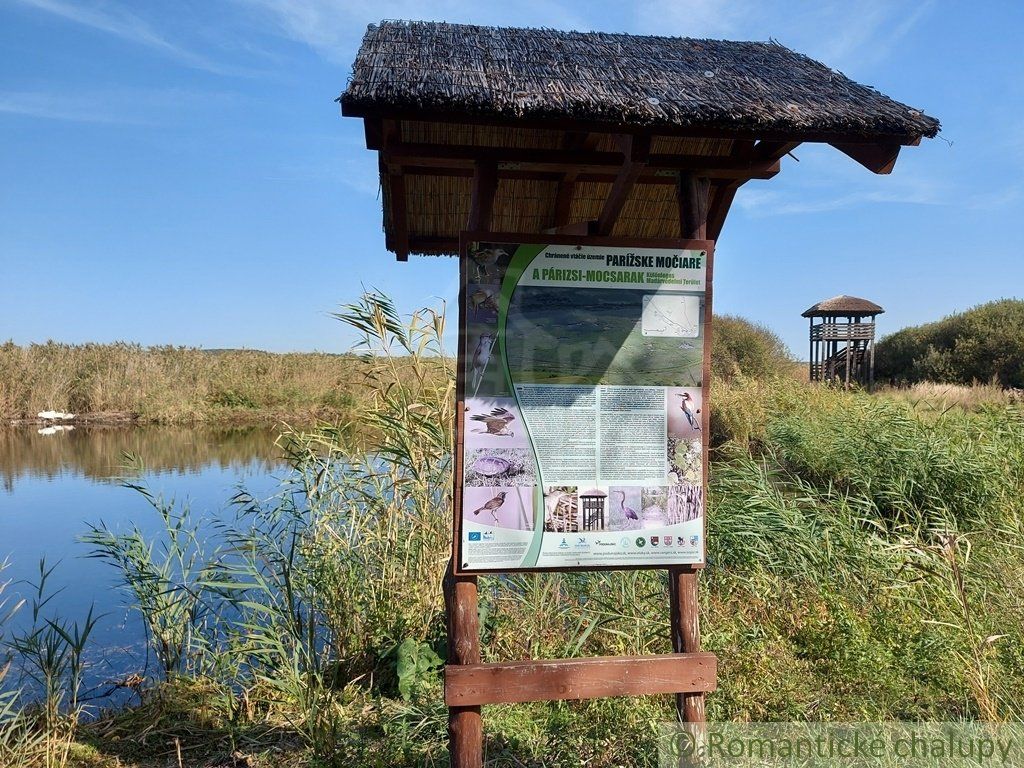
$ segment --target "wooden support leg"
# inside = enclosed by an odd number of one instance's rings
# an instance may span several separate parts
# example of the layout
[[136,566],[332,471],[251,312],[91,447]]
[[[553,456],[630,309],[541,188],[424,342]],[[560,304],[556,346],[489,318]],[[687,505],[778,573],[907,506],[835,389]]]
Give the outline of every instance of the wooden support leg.
[[[448,624],[448,665],[480,664],[477,579],[473,576],[454,576],[450,562],[445,578],[444,587]],[[449,707],[449,740],[450,764],[452,768],[483,768],[483,740],[481,706],[476,706]]]
[[[671,627],[673,650],[677,653],[698,653],[700,649],[700,633],[698,603],[698,573],[692,569],[682,568],[669,568],[669,589],[671,616]],[[705,701],[703,693],[677,693],[677,716],[681,722],[698,723],[705,722]]]

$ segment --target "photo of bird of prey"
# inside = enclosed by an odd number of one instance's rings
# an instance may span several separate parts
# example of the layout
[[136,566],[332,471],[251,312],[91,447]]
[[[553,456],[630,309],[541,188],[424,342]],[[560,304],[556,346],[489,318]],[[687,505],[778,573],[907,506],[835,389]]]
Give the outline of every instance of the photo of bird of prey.
[[496,436],[501,436],[514,437],[514,432],[509,429],[510,423],[515,420],[515,416],[504,407],[497,407],[491,410],[489,414],[475,414],[470,417],[473,421],[481,422],[484,428],[473,429],[472,432],[485,433]]
[[485,511],[489,512],[494,520],[495,525],[499,524],[499,520],[497,512],[505,503],[507,492],[502,491],[478,508],[472,511],[473,516],[478,516],[481,511]]
[[687,421],[692,429],[696,431],[701,431],[701,427],[699,421],[696,417],[700,413],[700,409],[695,407],[695,402],[693,397],[687,392],[676,393],[677,397],[681,398],[680,407]]

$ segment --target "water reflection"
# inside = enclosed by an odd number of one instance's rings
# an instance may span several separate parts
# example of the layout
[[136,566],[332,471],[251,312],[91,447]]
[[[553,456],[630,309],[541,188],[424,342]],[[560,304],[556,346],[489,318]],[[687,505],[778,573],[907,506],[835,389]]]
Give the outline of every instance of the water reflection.
[[[89,549],[77,540],[90,524],[103,524],[118,532],[136,527],[150,537],[162,528],[157,514],[137,492],[122,487],[115,479],[122,474],[125,452],[139,456],[146,468],[141,477],[132,477],[158,495],[189,507],[194,523],[208,523],[233,517],[230,501],[240,485],[261,499],[276,493],[286,468],[275,443],[277,431],[267,428],[152,427],[136,428],[81,427],[72,431],[40,436],[35,428],[0,429],[0,557],[11,564],[0,576],[1,580],[13,580],[7,594],[15,600],[32,597],[30,583],[38,579],[40,559],[45,557],[48,565],[58,564],[50,585],[60,590],[48,607],[50,612],[73,621],[83,619],[91,604],[103,617],[93,636],[88,681],[99,688],[127,673],[145,670],[144,631],[127,595],[118,588],[116,574],[108,564],[88,557]],[[25,630],[31,619],[29,610],[21,610],[10,629]]]
[[119,475],[125,452],[142,458],[148,471],[155,474],[172,473],[194,473],[213,467],[224,469],[260,467],[268,472],[279,464],[280,451],[275,444],[277,431],[264,427],[99,427],[89,426],[42,436],[35,428],[0,429],[0,484],[6,492],[13,493],[17,480],[28,477],[52,479],[72,473],[96,481],[107,481]]

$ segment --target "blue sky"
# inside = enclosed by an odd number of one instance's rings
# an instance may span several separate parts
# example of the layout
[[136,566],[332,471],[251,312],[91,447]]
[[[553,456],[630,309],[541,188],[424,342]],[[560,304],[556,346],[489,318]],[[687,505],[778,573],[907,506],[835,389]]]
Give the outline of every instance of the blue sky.
[[384,250],[374,154],[364,149],[361,121],[341,118],[336,103],[366,25],[385,17],[780,41],[941,119],[942,137],[904,151],[892,176],[875,176],[831,148],[804,145],[773,180],[742,187],[717,248],[715,294],[717,311],[743,315],[771,326],[802,356],[806,329],[799,312],[817,300],[841,293],[865,296],[887,307],[880,326],[887,332],[1000,297],[1024,296],[1024,57],[1024,4],[872,1],[760,2],[753,0],[643,0],[637,3],[536,0],[515,3],[310,0],[178,0],[174,3],[115,0],[0,0],[0,340],[85,342],[123,340],[219,347],[341,351],[352,341],[328,312],[358,295],[360,284],[386,289],[405,310],[455,297],[456,261],[421,257],[400,265]]

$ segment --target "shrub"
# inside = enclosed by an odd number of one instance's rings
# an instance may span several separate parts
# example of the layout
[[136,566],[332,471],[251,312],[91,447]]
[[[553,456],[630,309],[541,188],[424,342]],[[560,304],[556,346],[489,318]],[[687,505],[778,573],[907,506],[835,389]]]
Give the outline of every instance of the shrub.
[[717,379],[731,380],[739,376],[761,379],[785,374],[792,368],[793,360],[786,346],[776,334],[765,327],[739,317],[726,315],[715,318],[712,346],[712,374]]
[[878,379],[894,379],[904,382],[930,381],[965,384],[994,381],[1004,387],[1024,387],[1024,300],[1008,299],[988,303],[932,323],[904,329],[882,339],[875,350]]

